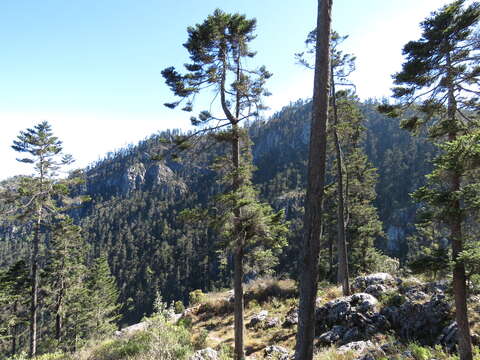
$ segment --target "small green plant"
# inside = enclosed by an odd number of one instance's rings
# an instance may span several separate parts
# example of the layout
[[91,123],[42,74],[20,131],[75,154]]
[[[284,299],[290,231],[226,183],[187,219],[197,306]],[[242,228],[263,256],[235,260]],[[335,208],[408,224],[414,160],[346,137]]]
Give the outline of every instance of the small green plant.
[[226,344],[221,344],[219,347],[218,352],[219,356],[219,360],[232,360],[234,355],[234,349],[230,346]]
[[193,342],[193,345],[196,350],[198,350],[206,348],[207,346],[208,331],[204,329],[203,328],[195,338]]
[[176,301],[174,305],[175,312],[176,314],[180,314],[184,312],[185,311],[185,307],[182,301]]
[[198,289],[191,291],[189,294],[189,302],[190,306],[196,305],[201,303],[206,299],[206,295],[199,289]]
[[429,360],[432,356],[432,352],[427,347],[423,347],[415,343],[411,343],[413,344],[410,344],[409,348],[412,353],[412,354],[416,360]]
[[385,306],[394,306],[398,307],[402,305],[406,301],[406,297],[402,295],[395,292],[389,292],[382,294],[380,298],[381,303]]

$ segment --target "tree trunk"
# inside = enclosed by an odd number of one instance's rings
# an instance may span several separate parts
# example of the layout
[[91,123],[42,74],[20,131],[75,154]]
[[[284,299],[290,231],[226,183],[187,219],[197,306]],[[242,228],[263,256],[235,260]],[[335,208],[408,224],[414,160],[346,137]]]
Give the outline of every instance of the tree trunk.
[[35,225],[34,235],[33,239],[32,260],[31,270],[32,274],[31,303],[30,312],[30,340],[29,357],[31,358],[35,357],[36,353],[37,325],[38,291],[38,256],[39,252],[40,232],[41,221],[42,215],[42,210],[40,206],[37,211],[37,221]]
[[[454,263],[453,274],[453,285],[456,313],[456,320],[458,328],[458,350],[461,360],[471,360],[473,359],[470,329],[468,318],[467,300],[467,289],[465,267],[464,263],[456,260],[459,254],[463,249],[462,226],[461,205],[459,199],[453,199],[451,206],[453,213],[450,224],[450,232],[452,244],[452,259]],[[453,141],[457,138],[456,121],[456,102],[454,93],[451,58],[448,52],[446,57],[448,90],[448,104],[447,115],[450,123],[450,127],[455,130],[449,133],[448,140]],[[461,189],[461,175],[456,171],[451,174],[450,185],[451,194],[458,193]]]
[[332,68],[330,72],[331,100],[333,111],[334,127],[333,131],[337,163],[337,191],[338,195],[337,218],[337,231],[338,243],[337,247],[338,251],[338,265],[337,280],[342,286],[343,295],[346,296],[350,295],[348,261],[346,241],[345,209],[343,178],[343,163],[337,127],[339,123],[334,77]]
[[[234,331],[235,343],[234,360],[242,360],[245,358],[244,347],[244,335],[245,331],[244,320],[244,303],[243,280],[243,272],[244,242],[243,237],[237,230],[235,232],[237,236],[236,240],[237,242],[234,257]],[[233,191],[237,191],[241,186],[241,180],[239,172],[240,168],[240,136],[238,126],[235,122],[232,128],[232,161],[234,166],[233,187]],[[235,209],[234,214],[236,226],[238,223],[241,215],[239,209]]]
[[315,304],[318,282],[318,273],[320,242],[322,223],[322,206],[324,191],[325,175],[327,126],[329,97],[330,47],[330,31],[332,0],[318,0],[317,23],[317,36],[312,120],[311,127],[307,184],[307,191],[305,203],[304,229],[305,233],[300,262],[301,266],[300,273],[299,321],[296,342],[295,360],[311,360],[313,356],[313,342],[315,334]]
[[[18,324],[15,323],[13,326],[12,331],[12,335],[11,352],[11,356],[13,356],[16,354],[17,348],[17,330]],[[14,301],[13,310],[13,314],[16,318],[17,315],[18,307],[18,300],[16,300]]]

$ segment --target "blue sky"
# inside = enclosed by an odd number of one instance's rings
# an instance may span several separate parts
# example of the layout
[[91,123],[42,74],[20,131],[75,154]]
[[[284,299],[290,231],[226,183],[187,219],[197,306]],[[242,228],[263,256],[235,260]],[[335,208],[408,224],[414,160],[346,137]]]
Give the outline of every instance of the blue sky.
[[[230,12],[239,12],[258,19],[257,36],[251,47],[259,52],[254,63],[266,65],[274,75],[267,86],[273,95],[265,101],[271,108],[267,115],[298,99],[312,96],[312,73],[295,64],[293,53],[303,50],[305,36],[315,25],[317,1],[265,0],[76,0],[1,0],[0,5],[0,160],[0,179],[30,171],[23,164],[17,164],[10,146],[19,131],[47,119],[52,125],[56,134],[64,141],[65,149],[76,158],[78,166],[84,166],[101,157],[107,152],[138,141],[164,128],[187,128],[189,115],[180,111],[172,111],[162,105],[172,98],[159,72],[168,65],[180,66],[189,59],[182,45],[186,39],[186,27],[200,22],[217,7]],[[345,43],[345,51],[354,53],[357,57],[357,71],[352,77],[361,98],[389,96],[392,73],[399,70],[402,62],[401,49],[406,42],[419,37],[418,23],[431,12],[448,2],[441,0],[334,0],[334,27],[339,33],[351,35]]]

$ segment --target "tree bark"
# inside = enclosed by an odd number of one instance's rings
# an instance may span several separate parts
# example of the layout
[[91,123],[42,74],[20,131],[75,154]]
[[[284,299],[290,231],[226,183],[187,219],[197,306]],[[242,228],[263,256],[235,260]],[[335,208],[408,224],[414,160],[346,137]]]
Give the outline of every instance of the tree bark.
[[[237,242],[234,257],[234,319],[235,355],[234,360],[242,360],[245,358],[244,347],[244,336],[245,332],[244,319],[244,302],[243,279],[244,240],[239,231],[235,231],[237,236],[236,241]],[[240,168],[240,139],[238,125],[235,123],[232,128],[232,161],[234,166],[233,187],[233,191],[237,191],[241,186],[241,180],[239,172]],[[236,225],[240,225],[238,223],[241,215],[239,209],[235,209],[234,214]]]
[[299,319],[296,343],[295,360],[311,360],[313,356],[313,342],[315,334],[315,304],[318,282],[318,273],[320,242],[322,223],[322,204],[324,195],[327,127],[329,96],[330,48],[330,31],[332,0],[318,0],[317,23],[317,36],[312,118],[310,140],[307,185],[307,191],[305,203],[304,229],[305,233],[300,262],[301,266],[300,273],[300,280]]
[[31,358],[35,357],[36,353],[37,327],[38,293],[38,258],[39,250],[40,234],[40,230],[42,214],[42,209],[40,205],[37,211],[37,221],[35,225],[32,254],[32,263],[31,267],[32,277],[31,298],[30,317],[30,338],[29,357]]
[[340,144],[337,127],[339,123],[338,114],[338,110],[336,100],[336,96],[333,67],[330,72],[331,100],[333,111],[334,127],[333,131],[337,163],[337,191],[338,195],[337,218],[337,233],[338,265],[337,280],[342,286],[343,295],[346,296],[350,295],[349,277],[348,260],[346,240],[345,211],[345,207],[343,177],[343,164]]
[[[459,254],[463,249],[462,226],[461,205],[458,199],[452,200],[451,208],[453,213],[450,224],[450,232],[452,244],[452,259],[454,263],[453,272],[453,285],[456,313],[456,320],[458,328],[458,350],[461,360],[473,360],[472,346],[468,316],[467,301],[467,289],[465,267],[464,263],[457,260]],[[457,138],[456,121],[456,103],[452,78],[452,66],[449,52],[447,53],[446,62],[447,67],[448,97],[448,105],[447,114],[452,131],[448,134],[448,140],[453,141]],[[451,194],[458,193],[461,189],[461,177],[459,173],[455,171],[451,174],[450,185]]]
[[[11,356],[13,356],[16,354],[17,348],[17,330],[18,324],[15,323],[12,329],[12,337],[11,352]],[[15,300],[14,303],[13,308],[13,312],[14,316],[17,316],[18,306],[18,300]]]

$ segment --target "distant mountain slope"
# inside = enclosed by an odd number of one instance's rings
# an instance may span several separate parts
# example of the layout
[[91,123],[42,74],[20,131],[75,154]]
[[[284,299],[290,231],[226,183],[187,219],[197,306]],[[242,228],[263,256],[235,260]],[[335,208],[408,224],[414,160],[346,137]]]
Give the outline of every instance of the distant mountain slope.
[[[93,255],[105,250],[109,255],[109,261],[121,291],[121,303],[126,304],[123,310],[127,321],[138,320],[143,314],[151,311],[156,292],[160,292],[166,301],[187,297],[189,291],[198,288],[209,290],[229,285],[230,259],[223,263],[217,255],[217,236],[202,223],[186,224],[179,219],[178,214],[183,209],[205,204],[219,189],[214,172],[208,168],[215,156],[222,153],[222,145],[212,145],[207,138],[202,140],[204,151],[191,151],[181,154],[180,160],[153,161],[151,157],[165,147],[163,139],[177,135],[177,131],[165,131],[146,140],[112,154],[84,170],[85,184],[77,191],[91,195],[92,201],[75,212],[74,216],[83,227],[85,236],[91,245]],[[290,235],[290,247],[286,249],[279,266],[279,272],[291,272],[296,269],[291,260],[301,236],[302,196],[305,186],[307,150],[309,137],[310,102],[300,101],[285,107],[268,121],[258,121],[248,125],[253,144],[253,159],[257,170],[254,175],[254,182],[261,192],[261,197],[277,208],[285,208],[294,228]],[[379,176],[377,205],[388,239],[386,251],[392,255],[403,258],[407,251],[405,238],[412,229],[415,211],[408,194],[423,182],[423,175],[431,170],[428,162],[434,150],[422,140],[414,138],[399,128],[397,120],[388,119],[378,113],[373,102],[360,104],[367,132],[364,146],[370,160],[378,170]],[[8,262],[15,247],[11,230],[4,229],[4,236],[8,241],[0,242],[0,264]]]

